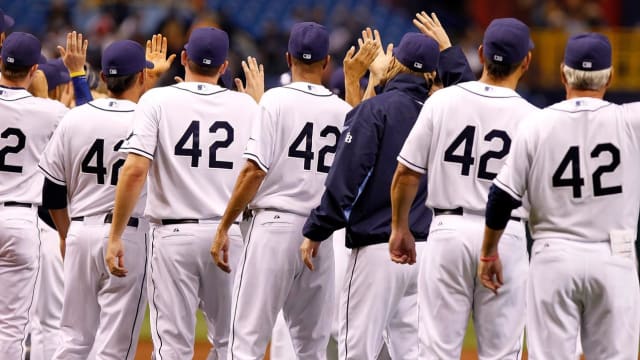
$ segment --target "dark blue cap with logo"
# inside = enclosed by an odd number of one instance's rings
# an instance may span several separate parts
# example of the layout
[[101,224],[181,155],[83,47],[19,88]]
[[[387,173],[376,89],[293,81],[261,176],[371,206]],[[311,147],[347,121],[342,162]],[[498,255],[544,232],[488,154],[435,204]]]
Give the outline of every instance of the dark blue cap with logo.
[[314,22],[302,22],[294,24],[291,30],[288,45],[288,51],[291,56],[306,63],[310,63],[322,60],[327,56],[329,48],[329,31],[323,26]]
[[216,67],[222,65],[227,58],[229,46],[229,38],[227,33],[222,30],[210,27],[198,28],[193,30],[185,47],[188,59],[200,66],[207,67]]
[[145,68],[152,69],[154,64],[146,60],[145,53],[145,49],[137,42],[129,40],[120,40],[112,43],[103,51],[101,64],[102,66],[102,73],[107,77],[115,77],[131,75],[140,72]]
[[404,35],[401,40],[398,46],[393,49],[393,55],[399,62],[413,71],[421,73],[436,71],[439,59],[439,44],[432,38],[420,33],[411,32]]
[[5,64],[23,67],[33,66],[39,62],[41,54],[41,43],[34,35],[22,32],[15,32],[6,37],[6,38],[2,45],[2,60]]
[[568,41],[565,50],[564,64],[572,69],[586,71],[595,71],[607,69],[612,66],[612,48],[608,38],[602,34],[596,33],[587,33],[573,36]]
[[0,11],[0,32],[4,32],[13,26],[15,22],[13,18],[5,14],[3,10],[1,8]]
[[483,45],[483,51],[485,59],[491,60],[495,63],[510,64],[516,64],[522,61],[528,53],[534,46],[530,36],[530,31],[527,25],[520,21],[514,18],[500,18],[492,21],[489,25],[484,34]]
[[44,64],[39,65],[38,68],[43,71],[47,80],[48,88],[49,91],[54,89],[59,85],[67,83],[71,81],[70,73],[64,64],[62,59],[54,59],[48,61]]

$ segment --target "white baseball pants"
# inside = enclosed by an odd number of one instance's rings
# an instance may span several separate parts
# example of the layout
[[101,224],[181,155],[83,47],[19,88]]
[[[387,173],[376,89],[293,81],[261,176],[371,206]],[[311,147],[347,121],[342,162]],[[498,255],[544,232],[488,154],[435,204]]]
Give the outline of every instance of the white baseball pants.
[[26,354],[25,341],[29,330],[29,322],[34,310],[33,305],[39,262],[40,243],[36,207],[10,207],[0,203],[0,288],[2,292],[0,299],[0,359],[24,359]]
[[50,360],[61,343],[61,337],[60,328],[62,312],[64,292],[63,274],[64,274],[62,257],[60,251],[60,244],[58,232],[42,221],[38,221],[41,241],[40,266],[35,304],[35,312],[32,323],[30,360]]
[[[151,331],[154,344],[155,360],[180,360],[192,358],[195,336],[196,312],[199,307],[206,319],[209,339],[213,346],[208,359],[226,359],[231,308],[231,292],[233,281],[233,274],[227,274],[216,266],[210,254],[210,250],[219,221],[201,220],[199,224],[153,225],[151,230],[152,244],[150,252],[150,276],[148,282],[148,292],[151,322]],[[235,225],[229,230],[230,264],[233,270],[235,261],[234,254],[241,253],[242,241],[239,227]]]
[[528,290],[527,325],[527,342],[530,360],[575,358],[576,340],[580,333],[586,359],[629,360],[638,360],[638,346],[640,339],[640,289],[634,253],[629,257],[612,255],[610,242],[589,243],[555,239],[536,240],[533,245]]
[[316,271],[310,272],[302,262],[299,249],[303,239],[302,228],[306,217],[294,214],[268,210],[258,210],[255,214],[239,264],[234,286],[228,360],[262,359],[278,313],[281,309],[288,326],[297,359],[306,360],[325,360],[332,320],[334,268],[333,248],[330,240],[321,243],[317,257],[313,259]]
[[521,356],[525,316],[525,307],[528,264],[524,226],[521,222],[509,221],[499,244],[499,249],[503,268],[504,284],[496,295],[481,285],[476,276],[485,223],[482,215],[435,215],[431,225],[429,237],[422,255],[417,262],[419,269],[418,290],[420,359],[459,359],[470,313],[472,314],[477,338],[479,359],[515,359]]
[[[418,359],[418,318],[417,295],[418,265],[413,266],[396,264],[389,259],[389,243],[382,243],[354,249],[350,256],[341,292],[339,309],[340,327],[338,349],[340,359],[367,360],[376,359],[386,341],[391,359]],[[422,253],[424,242],[418,242],[415,247],[418,255]]]
[[146,305],[146,295],[145,291],[148,241],[147,237],[148,223],[140,218],[138,227],[127,226],[122,236],[125,251],[124,264],[128,271],[127,275],[122,278],[111,275],[105,261],[106,248],[111,224],[104,224],[105,214],[85,217],[83,221],[72,221],[67,235],[64,265],[64,299],[61,323],[62,343],[52,358],[62,360],[87,360],[90,354],[95,354],[96,359],[131,359],[135,357],[139,333]]

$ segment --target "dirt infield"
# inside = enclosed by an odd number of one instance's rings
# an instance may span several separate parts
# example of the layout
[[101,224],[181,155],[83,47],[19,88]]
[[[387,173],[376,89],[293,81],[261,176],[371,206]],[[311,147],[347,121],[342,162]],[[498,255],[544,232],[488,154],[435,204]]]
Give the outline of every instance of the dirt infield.
[[[152,343],[149,341],[142,341],[138,343],[138,348],[135,360],[149,360],[151,357],[152,347]],[[206,360],[207,355],[210,348],[209,344],[205,342],[199,342],[195,344],[195,353],[193,359],[196,360]],[[463,351],[461,358],[461,360],[478,360],[477,352],[473,350],[469,351]],[[526,354],[523,359],[527,359]],[[268,360],[268,357],[264,359]]]

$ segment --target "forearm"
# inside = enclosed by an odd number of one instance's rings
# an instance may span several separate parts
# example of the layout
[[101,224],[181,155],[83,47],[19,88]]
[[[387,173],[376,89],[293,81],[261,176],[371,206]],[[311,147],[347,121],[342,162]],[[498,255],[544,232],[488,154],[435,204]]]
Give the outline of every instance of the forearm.
[[60,240],[64,241],[66,239],[68,231],[70,224],[70,220],[67,208],[66,207],[61,209],[49,209],[49,213],[54,223],[59,235]]
[[361,95],[360,82],[359,78],[352,77],[345,74],[345,101],[353,107],[357,106],[362,100]]
[[504,229],[499,230],[495,230],[485,226],[484,237],[480,255],[482,257],[489,257],[497,255],[498,251],[498,246],[499,240],[503,233]]
[[253,199],[266,175],[267,174],[250,160],[247,160],[246,164],[239,175],[237,180],[231,197],[228,203],[218,228],[218,231],[228,232],[227,231],[244,210],[252,199]]
[[392,229],[408,228],[409,224],[409,215],[411,207],[418,191],[421,174],[414,172],[403,165],[399,164],[394,176],[391,187],[392,217]]
[[87,79],[86,73],[72,77],[72,81],[75,97],[76,107],[87,103],[93,100],[93,99]]
[[126,228],[128,221],[138,201],[140,194],[145,183],[148,168],[138,166],[130,161],[131,155],[129,157],[125,163],[121,171],[116,189],[114,209],[113,212],[113,220],[110,233],[110,237],[120,237]]

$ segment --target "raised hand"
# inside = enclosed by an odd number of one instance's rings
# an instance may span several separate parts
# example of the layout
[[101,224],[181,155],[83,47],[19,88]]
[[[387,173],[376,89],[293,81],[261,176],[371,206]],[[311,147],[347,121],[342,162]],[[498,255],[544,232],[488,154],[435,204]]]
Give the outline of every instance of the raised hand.
[[238,91],[249,95],[257,102],[259,102],[261,97],[264,93],[264,68],[262,64],[258,64],[256,58],[249,56],[246,61],[242,61],[242,67],[245,75],[246,83],[246,87],[240,78],[235,78],[234,80]]
[[393,44],[391,43],[387,45],[386,51],[384,50],[379,32],[378,30],[372,30],[371,28],[367,28],[362,31],[362,37],[365,41],[370,40],[374,41],[377,45],[378,50],[375,59],[369,67],[372,79],[376,83],[383,79],[391,60],[393,56]]
[[442,51],[452,46],[449,38],[446,32],[442,26],[438,18],[435,13],[432,13],[430,17],[426,12],[422,11],[421,13],[417,13],[416,17],[413,21],[413,24],[419,29],[421,33],[431,37],[438,42],[440,51]]
[[147,40],[146,45],[146,60],[151,62],[154,64],[154,68],[148,70],[147,74],[152,77],[157,78],[169,69],[176,56],[174,53],[167,57],[167,38],[160,34],[152,35],[152,40]]
[[74,31],[67,34],[66,45],[66,49],[59,45],[57,48],[65,65],[71,74],[84,72],[84,66],[86,62],[86,57],[88,45],[88,40],[83,39],[83,34]]

